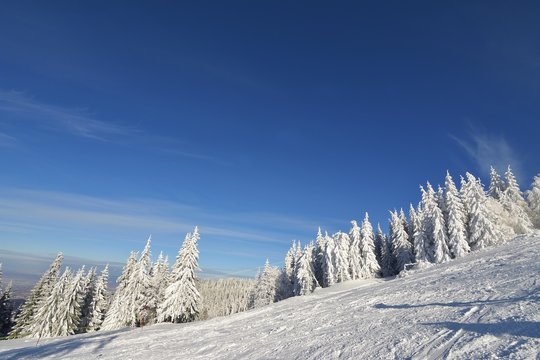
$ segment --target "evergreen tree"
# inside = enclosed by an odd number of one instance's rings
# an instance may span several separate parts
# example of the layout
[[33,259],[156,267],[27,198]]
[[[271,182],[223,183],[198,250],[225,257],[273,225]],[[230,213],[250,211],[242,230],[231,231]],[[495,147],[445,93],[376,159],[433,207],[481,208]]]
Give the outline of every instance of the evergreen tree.
[[374,241],[375,247],[375,255],[377,260],[379,264],[382,264],[382,255],[384,243],[384,238],[383,240],[384,235],[381,228],[380,223],[378,223],[377,226],[377,231],[375,237],[375,243]]
[[168,258],[163,256],[161,251],[160,254],[152,270],[152,275],[153,287],[155,291],[155,295],[156,305],[157,306],[163,302],[165,297],[165,291],[168,285],[169,285]]
[[412,204],[410,204],[409,211],[409,219],[408,237],[409,241],[414,247],[415,238],[417,234],[420,230],[420,222],[419,217],[417,213]]
[[531,219],[534,226],[538,229],[540,229],[540,173],[534,177],[534,179],[531,188],[527,193],[527,199],[531,214]]
[[500,201],[504,208],[508,212],[509,217],[512,221],[512,227],[516,233],[521,234],[529,233],[533,227],[531,220],[528,214],[529,209],[527,204],[524,199],[516,179],[509,165],[505,175],[507,187],[500,196]]
[[258,308],[272,303],[276,301],[279,277],[279,269],[276,267],[272,267],[267,258],[263,271],[259,273],[254,287],[250,295],[249,306],[251,308]]
[[429,209],[432,205],[433,200],[432,198],[433,194],[426,192],[424,188],[420,185],[420,189],[422,194],[420,203],[416,212],[417,217],[416,221],[417,225],[417,229],[414,235],[414,244],[413,244],[415,259],[418,262],[432,262],[431,253],[431,242],[430,236],[433,232],[431,219],[429,215]]
[[[362,223],[361,231],[361,262],[362,266],[360,274],[360,278],[369,278],[378,277],[381,275],[381,271],[379,263],[377,261],[375,253],[375,240],[372,226],[369,221],[369,217],[366,211],[365,217]],[[402,222],[403,224],[403,217],[401,217]]]
[[152,266],[150,256],[151,236],[147,241],[146,245],[127,285],[126,292],[131,295],[132,299],[130,304],[132,304],[130,325],[135,326],[142,326],[155,322],[157,305],[156,290],[151,274]]
[[296,249],[296,243],[297,242],[293,241],[291,247],[287,253],[284,262],[284,268],[280,280],[278,300],[282,300],[288,298],[294,295],[294,284],[296,276],[296,255],[295,257]]
[[349,233],[349,236],[351,243],[349,254],[349,271],[351,275],[351,279],[358,279],[362,277],[362,271],[364,266],[362,256],[362,248],[360,228],[355,220],[351,220],[352,227]]
[[294,294],[297,296],[305,295],[313,292],[319,285],[315,277],[315,273],[313,265],[313,260],[314,256],[313,253],[315,246],[311,243],[303,249],[304,250],[299,259],[296,274],[296,278],[294,286]]
[[[430,208],[429,219],[431,217],[433,233],[431,237],[432,241],[432,253],[431,257],[434,263],[441,263],[450,259],[450,252],[448,246],[448,240],[446,226],[443,213],[439,204],[444,204],[444,200],[439,200]],[[439,186],[439,191],[437,198],[443,199],[444,195]],[[428,192],[433,191],[430,184],[428,182]]]
[[446,191],[445,196],[446,210],[445,219],[448,231],[448,245],[451,257],[455,258],[463,256],[469,252],[470,248],[467,241],[466,224],[466,219],[464,207],[457,188],[448,171],[444,182],[445,183]]
[[395,266],[396,272],[398,273],[404,269],[405,265],[414,262],[414,258],[412,246],[408,240],[408,237],[403,226],[403,224],[396,210],[395,212],[391,212],[390,229],[390,239],[392,246],[392,254],[396,261]]
[[409,234],[411,226],[406,217],[404,210],[401,207],[399,214],[400,220],[402,221],[403,227],[406,233]]
[[323,287],[328,287],[332,285],[337,282],[336,259],[335,261],[336,244],[335,240],[332,236],[331,238],[326,232],[325,237],[325,242],[323,262]]
[[462,198],[467,214],[469,234],[469,245],[472,250],[476,250],[500,243],[504,240],[503,235],[494,220],[494,215],[490,211],[487,205],[487,196],[484,191],[481,182],[475,178],[472,174],[467,173],[467,182],[463,178],[461,188]]
[[7,336],[11,330],[13,325],[12,317],[13,311],[13,305],[11,301],[11,292],[12,286],[11,281],[5,289],[2,284],[2,264],[0,264],[0,338]]
[[62,332],[62,325],[58,318],[62,314],[68,311],[65,307],[65,297],[70,285],[72,276],[71,274],[71,270],[67,267],[60,278],[55,284],[41,305],[37,310],[34,316],[35,322],[31,324],[26,333],[26,336],[36,337],[34,338],[61,336]]
[[488,195],[498,200],[500,200],[500,196],[505,189],[505,185],[500,176],[497,172],[493,166],[491,166],[490,171],[490,183],[488,191]]
[[59,310],[55,317],[59,331],[53,336],[62,336],[73,335],[79,327],[79,324],[81,320],[81,308],[85,293],[85,287],[84,267],[82,267],[71,280],[67,288]]
[[342,282],[350,279],[349,268],[349,258],[350,240],[348,234],[341,232],[337,232],[333,237],[336,245],[334,255],[335,262],[335,266],[336,282]]
[[101,274],[97,280],[94,287],[94,293],[92,297],[91,310],[91,315],[90,320],[88,326],[88,331],[95,331],[99,330],[104,319],[107,311],[109,296],[107,289],[108,285],[108,265],[106,265]]
[[124,266],[122,274],[117,278],[117,287],[112,299],[109,309],[107,310],[105,318],[101,326],[101,330],[112,330],[121,328],[127,326],[132,326],[131,321],[132,299],[131,294],[127,293],[126,290],[128,283],[137,265],[137,252],[132,251],[128,258],[125,266]]
[[31,335],[32,330],[31,330],[35,322],[35,316],[39,307],[48,297],[56,283],[58,278],[58,273],[62,263],[63,258],[63,254],[59,253],[53,262],[32,290],[29,296],[21,308],[20,311],[15,320],[15,325],[10,335],[11,338],[22,337]]
[[387,277],[395,275],[396,262],[392,250],[392,245],[387,235],[382,233],[381,244],[381,272],[383,277]]
[[81,319],[79,325],[79,333],[87,332],[89,328],[89,324],[92,318],[92,305],[94,301],[93,298],[95,290],[95,281],[96,269],[92,267],[84,280],[83,289],[84,294],[81,307]]
[[187,322],[195,320],[199,313],[200,294],[197,289],[195,273],[198,269],[198,259],[199,253],[197,247],[197,243],[199,239],[198,227],[195,227],[193,234],[185,239],[171,274],[171,281],[165,292],[165,300],[158,308],[158,322]]
[[326,242],[326,238],[322,234],[320,226],[318,229],[315,248],[315,262],[314,266],[315,270],[315,275],[318,283],[323,287],[324,279],[324,257]]

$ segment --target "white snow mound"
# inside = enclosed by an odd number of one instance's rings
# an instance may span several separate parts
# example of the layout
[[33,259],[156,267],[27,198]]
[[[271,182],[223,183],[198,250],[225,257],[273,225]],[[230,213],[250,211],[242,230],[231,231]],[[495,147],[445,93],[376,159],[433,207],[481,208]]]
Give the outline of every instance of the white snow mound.
[[0,359],[7,359],[145,359],[398,359],[491,359],[498,358],[521,359],[535,359],[540,357],[540,294],[540,236],[521,236],[504,245],[474,253],[466,257],[439,265],[412,271],[407,276],[392,280],[350,281],[317,291],[311,295],[293,298],[266,307],[227,317],[186,324],[160,324],[147,327],[108,332],[98,332],[56,339],[41,340],[36,347],[36,340],[23,339],[0,341]]

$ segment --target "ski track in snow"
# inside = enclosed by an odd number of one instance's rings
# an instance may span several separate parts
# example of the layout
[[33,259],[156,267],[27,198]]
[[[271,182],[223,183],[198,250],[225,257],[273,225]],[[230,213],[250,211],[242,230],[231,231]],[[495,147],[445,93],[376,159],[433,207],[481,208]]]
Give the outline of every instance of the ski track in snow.
[[408,273],[405,277],[388,280],[361,280],[345,282],[326,289],[319,289],[312,295],[292,298],[269,306],[230,316],[187,324],[160,324],[147,327],[106,332],[98,332],[56,339],[42,339],[36,346],[36,339],[19,339],[0,342],[0,359],[178,359],[458,359],[540,359],[540,353],[540,266],[538,260],[540,253],[540,237],[522,236],[507,244],[475,253],[457,260]]

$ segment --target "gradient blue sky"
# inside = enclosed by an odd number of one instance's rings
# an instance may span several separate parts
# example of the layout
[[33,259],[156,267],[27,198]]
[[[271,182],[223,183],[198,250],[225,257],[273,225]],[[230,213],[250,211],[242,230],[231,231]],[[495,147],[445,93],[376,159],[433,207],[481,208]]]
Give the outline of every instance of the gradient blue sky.
[[250,276],[267,258],[279,265],[292,239],[311,240],[319,224],[331,232],[349,229],[349,220],[362,218],[365,211],[386,226],[388,211],[418,201],[418,185],[428,180],[440,184],[447,169],[456,176],[469,170],[485,178],[490,162],[500,168],[511,162],[525,188],[540,167],[540,9],[537,2],[416,2],[218,1],[176,2],[90,1],[3,1],[0,19],[0,249],[47,256],[61,250],[70,255],[102,261],[124,261],[131,249],[141,249],[149,233],[153,235],[153,255],[162,250],[174,258],[185,233],[197,223],[201,228],[200,259],[203,270]]

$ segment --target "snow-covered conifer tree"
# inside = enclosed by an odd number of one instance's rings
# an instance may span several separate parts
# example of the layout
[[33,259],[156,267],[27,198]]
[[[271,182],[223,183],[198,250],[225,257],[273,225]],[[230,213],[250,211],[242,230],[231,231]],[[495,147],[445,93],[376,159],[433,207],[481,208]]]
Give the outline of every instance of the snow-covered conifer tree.
[[68,311],[65,307],[65,297],[72,280],[71,270],[67,267],[62,275],[54,285],[52,289],[41,303],[34,317],[35,321],[27,330],[26,336],[35,337],[35,338],[59,336],[62,334],[62,327],[64,324],[59,323],[58,316]]
[[104,319],[108,307],[109,295],[107,290],[108,286],[108,280],[109,268],[107,264],[102,271],[95,284],[94,289],[94,293],[92,298],[91,311],[91,315],[90,320],[88,326],[88,331],[95,331],[99,330]]
[[157,260],[153,267],[152,271],[152,275],[153,287],[155,291],[156,306],[163,302],[165,295],[165,290],[169,284],[168,257],[164,257],[163,253],[161,251]]
[[291,247],[288,251],[284,260],[284,268],[281,275],[280,280],[278,295],[279,301],[290,297],[294,295],[294,284],[296,276],[296,257],[295,255],[297,250],[295,241],[293,241]]
[[87,274],[84,280],[83,286],[83,290],[84,294],[81,306],[81,317],[78,332],[80,333],[87,332],[89,327],[90,322],[92,317],[92,305],[94,301],[93,299],[95,287],[95,281],[96,269],[92,267]]
[[527,193],[527,199],[530,210],[532,223],[538,229],[540,229],[540,173],[534,177],[534,179],[531,188]]
[[408,240],[408,236],[404,229],[403,224],[396,210],[395,212],[391,212],[390,229],[390,239],[392,246],[392,254],[396,261],[395,266],[396,272],[398,273],[404,269],[405,265],[414,262],[414,258],[412,246]]
[[350,242],[351,242],[349,254],[349,270],[352,280],[361,278],[362,274],[362,270],[364,266],[362,256],[362,248],[360,228],[355,220],[351,221],[352,226],[349,234]]
[[336,282],[342,282],[350,279],[349,268],[349,258],[350,240],[348,234],[341,232],[337,232],[333,237],[336,244],[334,254],[335,262],[335,266]]
[[503,235],[497,225],[494,221],[495,217],[490,211],[487,205],[487,196],[480,181],[471,174],[467,173],[467,181],[462,179],[461,193],[464,206],[467,212],[469,235],[468,243],[472,250],[476,250],[500,243],[504,241]]
[[446,210],[445,219],[448,231],[448,245],[450,253],[453,258],[461,257],[469,252],[470,248],[467,241],[466,222],[465,210],[457,188],[448,171],[445,180],[445,185],[446,191],[445,196]]
[[276,301],[279,277],[280,272],[278,268],[271,266],[267,258],[263,271],[259,273],[254,287],[250,295],[249,308],[258,308],[272,303]]
[[506,188],[500,195],[500,201],[504,208],[508,213],[508,217],[511,222],[512,227],[517,234],[522,234],[529,233],[533,227],[531,220],[528,213],[529,209],[527,204],[523,197],[517,181],[509,165],[505,174],[506,182]]
[[47,299],[58,279],[58,273],[62,263],[63,258],[63,254],[59,253],[49,268],[34,287],[26,301],[22,306],[20,311],[15,320],[15,326],[9,336],[13,338],[31,335],[32,330],[31,329],[35,322],[34,318],[41,303]]
[[420,229],[420,220],[418,215],[412,204],[410,204],[409,211],[409,219],[408,238],[410,243],[414,245],[414,240],[416,236],[416,235]]
[[380,263],[382,276],[387,277],[395,275],[395,269],[396,265],[395,264],[396,262],[392,252],[392,245],[387,235],[381,232],[382,235],[381,240],[381,261]]
[[126,289],[126,293],[131,294],[132,299],[130,303],[132,304],[130,326],[142,326],[153,323],[156,319],[157,299],[157,294],[151,274],[152,264],[150,258],[151,237],[149,237],[138,262],[128,282]]
[[13,324],[12,317],[13,309],[13,305],[11,301],[11,293],[12,285],[10,282],[6,288],[3,287],[2,282],[2,264],[0,264],[0,338],[7,336],[11,330]]
[[116,281],[117,283],[117,287],[101,327],[102,330],[112,330],[131,325],[132,313],[132,294],[126,293],[126,289],[133,272],[134,272],[137,264],[137,252],[132,251],[129,256],[121,274]]
[[85,292],[85,288],[84,265],[72,279],[65,290],[65,295],[63,296],[63,300],[60,307],[60,311],[55,315],[56,323],[58,327],[58,332],[52,336],[62,336],[73,335],[79,327],[79,324],[81,320],[81,308]]
[[305,247],[299,259],[296,274],[296,278],[294,286],[294,294],[297,296],[305,295],[313,292],[319,285],[315,277],[315,273],[313,265],[313,259],[314,257],[313,252],[315,247],[313,243],[311,243]]
[[377,232],[376,232],[374,244],[375,244],[375,255],[378,262],[380,265],[382,262],[382,257],[383,237],[384,235],[381,228],[380,223],[378,223],[377,226]]
[[417,229],[414,235],[414,244],[413,244],[415,259],[418,262],[432,262],[431,253],[432,255],[431,246],[432,241],[430,236],[433,232],[431,219],[428,210],[434,200],[432,197],[434,194],[428,194],[421,185],[420,188],[422,194],[421,201],[416,212],[417,220],[416,218],[417,225]]
[[[445,208],[444,199],[444,193],[439,186],[439,192],[437,195],[437,203],[432,204],[430,207],[429,218],[431,217],[433,233],[431,237],[432,241],[432,255],[431,257],[434,263],[439,263],[444,262],[450,259],[450,252],[448,248],[448,240],[446,226],[443,213],[440,207],[441,203]],[[427,185],[428,189],[428,193],[433,191],[429,182]]]
[[325,233],[325,242],[323,262],[323,287],[328,287],[332,285],[337,282],[336,265],[335,257],[336,247],[336,243],[334,238]]
[[320,226],[318,229],[316,241],[315,246],[315,264],[314,262],[315,275],[318,283],[323,287],[324,279],[324,255],[326,243],[326,240],[322,233]]
[[488,191],[488,195],[498,200],[500,200],[500,196],[505,189],[505,184],[493,166],[491,166],[490,171],[490,183]]
[[[381,271],[379,263],[377,261],[375,253],[375,240],[372,226],[369,220],[369,216],[366,211],[365,217],[362,223],[361,232],[361,262],[362,266],[360,274],[360,278],[369,278],[378,277],[381,275]],[[404,216],[399,218],[403,221]]]
[[195,273],[198,269],[198,254],[197,243],[199,239],[198,229],[196,226],[191,236],[187,236],[178,256],[175,265],[172,270],[170,283],[165,292],[165,299],[162,304],[158,307],[158,322],[187,322],[195,320],[199,313],[200,294],[197,289]]

